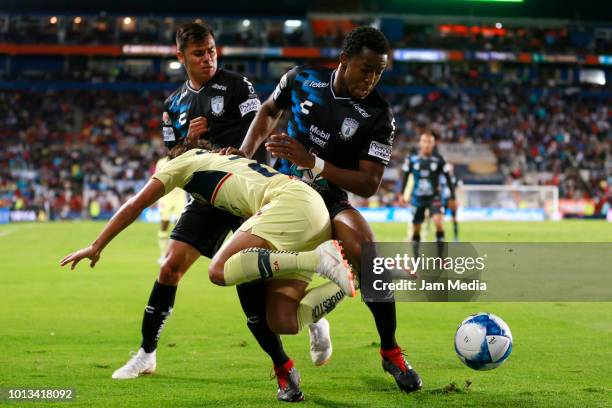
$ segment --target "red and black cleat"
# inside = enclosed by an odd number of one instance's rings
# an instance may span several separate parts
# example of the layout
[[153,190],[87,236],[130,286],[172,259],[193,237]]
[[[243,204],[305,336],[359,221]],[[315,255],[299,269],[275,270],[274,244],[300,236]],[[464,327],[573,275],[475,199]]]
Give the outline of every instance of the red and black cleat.
[[393,376],[399,388],[403,391],[407,393],[413,392],[421,389],[423,384],[419,375],[405,359],[400,346],[390,350],[381,350],[382,364],[384,370]]
[[274,370],[278,385],[277,398],[279,401],[288,402],[298,402],[304,400],[304,396],[299,386],[300,382],[300,376],[292,360],[288,360],[282,367],[274,367]]

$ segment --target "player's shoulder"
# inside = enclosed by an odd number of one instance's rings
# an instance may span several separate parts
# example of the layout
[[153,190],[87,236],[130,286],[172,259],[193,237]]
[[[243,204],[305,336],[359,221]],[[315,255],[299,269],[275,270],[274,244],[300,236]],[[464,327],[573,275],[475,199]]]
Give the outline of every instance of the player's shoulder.
[[217,80],[219,82],[234,82],[243,81],[244,75],[242,75],[236,72],[229,70],[221,68],[219,68],[216,75],[212,78],[213,81]]
[[294,68],[296,73],[301,73],[310,76],[322,78],[328,78],[331,76],[333,69],[322,67],[315,67],[311,65],[299,65]]
[[165,105],[170,105],[176,101],[180,96],[187,92],[187,81],[185,81],[178,87],[165,99],[164,104]]
[[[249,81],[248,77],[242,74],[229,70],[224,69],[219,67],[217,74],[213,77],[212,81],[217,83],[225,85],[233,85],[241,83],[245,83],[245,80]],[[214,87],[214,82],[212,86]]]
[[159,159],[158,160],[156,163],[156,169],[161,169],[169,160],[168,156],[164,156]]
[[374,89],[365,99],[363,102],[363,105],[370,108],[370,109],[374,109],[382,111],[382,112],[392,114],[391,107],[390,105],[377,89]]
[[287,76],[299,83],[303,86],[307,86],[317,88],[323,88],[328,86],[331,78],[332,69],[326,68],[315,67],[311,65],[296,65],[284,75]]
[[441,163],[445,163],[445,160],[443,156],[438,152],[432,155],[432,161],[438,162]]

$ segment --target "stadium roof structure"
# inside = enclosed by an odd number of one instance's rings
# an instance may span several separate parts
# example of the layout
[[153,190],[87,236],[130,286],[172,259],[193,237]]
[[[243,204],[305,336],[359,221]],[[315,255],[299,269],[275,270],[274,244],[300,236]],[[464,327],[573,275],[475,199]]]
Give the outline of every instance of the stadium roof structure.
[[599,0],[417,0],[340,0],[331,2],[327,0],[283,0],[281,7],[277,0],[234,0],[222,2],[189,2],[170,2],[163,0],[134,1],[116,0],[90,0],[86,2],[74,0],[5,0],[0,3],[0,12],[9,13],[81,12],[90,14],[104,11],[113,14],[118,13],[180,15],[197,15],[260,16],[306,16],[311,13],[340,13],[376,15],[412,15],[433,16],[437,15],[469,17],[473,18],[486,17],[540,19],[552,19],[607,22],[612,24],[612,9],[607,2]]

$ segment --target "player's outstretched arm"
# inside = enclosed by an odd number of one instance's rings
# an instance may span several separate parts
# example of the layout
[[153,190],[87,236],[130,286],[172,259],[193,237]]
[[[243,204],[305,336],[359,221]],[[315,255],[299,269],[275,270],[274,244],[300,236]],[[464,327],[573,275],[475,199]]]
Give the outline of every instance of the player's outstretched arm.
[[272,96],[270,96],[261,106],[255,117],[251,123],[240,149],[248,158],[252,157],[263,142],[274,129],[281,115],[282,110],[278,108]]
[[140,214],[143,210],[154,203],[165,194],[164,186],[161,181],[155,179],[151,179],[140,192],[126,202],[108,222],[100,234],[90,246],[74,252],[64,257],[59,263],[62,267],[70,263],[73,270],[79,262],[85,258],[90,259],[90,267],[94,267],[100,257],[101,252],[112,239],[133,222]]

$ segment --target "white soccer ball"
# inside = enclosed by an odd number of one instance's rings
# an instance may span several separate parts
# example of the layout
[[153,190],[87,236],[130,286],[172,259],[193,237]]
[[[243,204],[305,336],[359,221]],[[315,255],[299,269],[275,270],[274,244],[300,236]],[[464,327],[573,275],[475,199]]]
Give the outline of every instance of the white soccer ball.
[[507,324],[499,317],[491,313],[478,313],[470,316],[463,320],[459,326],[455,335],[455,350],[460,360],[469,367],[476,370],[490,370],[498,367],[508,358],[512,350],[512,346],[513,340],[511,332]]

